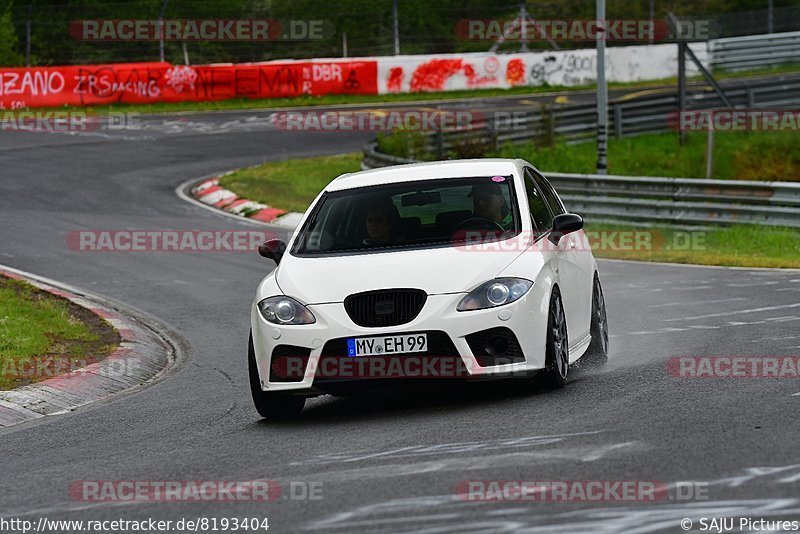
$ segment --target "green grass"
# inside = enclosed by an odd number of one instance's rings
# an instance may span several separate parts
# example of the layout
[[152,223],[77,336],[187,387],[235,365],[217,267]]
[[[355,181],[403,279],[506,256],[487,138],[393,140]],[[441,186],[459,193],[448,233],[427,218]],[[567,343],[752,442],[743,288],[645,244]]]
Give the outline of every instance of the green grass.
[[[668,227],[645,228],[587,221],[586,232],[647,232],[653,247],[637,250],[614,250],[610,247],[593,251],[597,257],[633,260],[750,267],[763,267],[800,268],[800,232],[790,228],[740,225],[699,231],[691,231]],[[241,196],[293,211],[304,211],[320,190],[339,174],[360,170],[361,154],[344,154],[269,163],[235,172],[223,178],[222,184]]]
[[604,232],[613,243],[625,243],[621,237],[614,238],[610,232],[624,232],[630,242],[631,236],[647,234],[642,240],[651,242],[651,246],[642,247],[628,246],[626,250],[613,250],[612,245],[593,249],[594,257],[644,261],[654,261],[689,264],[736,266],[746,267],[800,268],[800,231],[791,228],[741,225],[705,230],[689,230],[670,227],[635,227],[622,224],[596,223],[588,221],[585,230],[589,236],[594,232]]
[[[570,92],[596,88],[595,83],[578,86],[525,86],[506,89],[481,89],[450,91],[376,95],[340,95],[304,96],[285,98],[257,99],[239,98],[209,102],[190,102],[139,104],[125,104],[119,103],[104,105],[76,106],[65,106],[59,109],[78,111],[91,111],[99,114],[112,113],[159,113],[259,109],[293,107],[371,104],[402,102],[525,95],[534,95],[546,92]],[[791,64],[745,71],[713,73],[716,79],[722,79],[757,76],[761,75],[800,72],[800,65]],[[614,82],[607,84],[611,88],[644,88],[656,86],[676,84],[676,77],[639,82]],[[688,81],[704,81],[703,76],[689,76]]]
[[9,389],[25,383],[49,377],[34,372],[29,378],[25,376],[26,362],[33,366],[32,357],[52,357],[54,362],[62,362],[64,368],[69,368],[68,360],[85,360],[89,355],[93,358],[109,353],[114,347],[104,345],[103,337],[89,325],[72,314],[65,300],[36,289],[26,282],[0,277],[0,389]]
[[220,179],[220,185],[235,192],[241,197],[259,201],[269,205],[291,211],[304,211],[317,195],[331,180],[343,173],[359,171],[362,156],[359,152],[340,155],[299,159],[267,163],[259,166],[242,169]]
[[[800,177],[800,144],[797,132],[715,132],[714,137],[714,159],[713,178],[724,179],[797,181]],[[671,132],[619,139],[611,138],[608,144],[608,174],[677,177],[705,177],[706,133],[688,133],[685,146],[679,145],[677,133]],[[536,148],[532,144],[501,147],[495,154],[500,157],[520,157],[533,163],[536,167],[545,171],[584,173],[594,173],[596,169],[596,143],[588,142],[569,146],[559,142],[554,147]]]

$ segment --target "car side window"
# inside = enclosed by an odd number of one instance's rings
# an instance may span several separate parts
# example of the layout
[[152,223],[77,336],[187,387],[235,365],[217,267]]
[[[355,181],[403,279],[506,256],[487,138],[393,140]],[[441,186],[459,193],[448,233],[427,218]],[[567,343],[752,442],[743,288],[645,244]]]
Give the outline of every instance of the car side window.
[[543,176],[537,173],[533,172],[534,181],[539,187],[553,214],[556,215],[567,213],[563,205],[549,181]]
[[536,185],[529,170],[527,168],[524,175],[526,192],[531,218],[534,226],[534,230],[537,236],[543,234],[551,228],[553,216],[541,192]]

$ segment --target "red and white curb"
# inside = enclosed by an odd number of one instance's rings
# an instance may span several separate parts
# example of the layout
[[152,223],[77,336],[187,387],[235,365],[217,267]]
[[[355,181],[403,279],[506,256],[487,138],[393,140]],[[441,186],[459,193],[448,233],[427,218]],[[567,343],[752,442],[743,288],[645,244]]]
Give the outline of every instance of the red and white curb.
[[62,297],[97,314],[118,331],[121,341],[119,347],[104,359],[72,372],[8,391],[0,391],[0,427],[6,427],[43,417],[68,412],[90,403],[105,399],[124,391],[140,387],[158,379],[176,363],[176,348],[158,333],[138,320],[126,316],[78,290],[5,266],[0,266],[0,275],[26,281],[37,288]]
[[229,214],[260,222],[267,223],[289,229],[295,228],[303,214],[295,212],[289,212],[240,197],[235,193],[220,186],[219,181],[221,177],[231,173],[230,172],[215,177],[202,180],[188,190],[194,199],[207,206],[219,209]]

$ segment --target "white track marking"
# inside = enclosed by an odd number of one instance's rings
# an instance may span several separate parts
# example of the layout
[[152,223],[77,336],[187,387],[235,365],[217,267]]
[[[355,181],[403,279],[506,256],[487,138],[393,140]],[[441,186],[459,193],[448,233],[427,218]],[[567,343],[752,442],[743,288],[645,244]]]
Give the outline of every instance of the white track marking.
[[785,305],[771,306],[742,310],[723,312],[696,316],[672,318],[664,320],[668,322],[677,321],[684,321],[701,319],[719,317],[732,316],[739,315],[784,309],[791,309],[800,307],[800,303],[794,303]]
[[654,308],[672,306],[684,306],[694,304],[711,304],[736,301],[749,300],[745,297],[734,297],[732,298],[728,298],[715,300],[705,301],[699,301],[695,303],[677,302],[668,303],[651,305],[647,306],[650,308]]
[[387,459],[426,456],[440,454],[462,454],[471,452],[492,450],[515,449],[538,445],[544,445],[563,441],[566,438],[599,434],[602,431],[590,431],[586,432],[539,436],[514,437],[481,441],[439,443],[409,446],[390,450],[378,451],[371,450],[349,451],[339,453],[331,452],[310,459],[293,462],[289,465],[313,465],[334,463],[338,464],[363,461],[373,459]]
[[423,461],[417,460],[401,463],[382,464],[365,467],[356,467],[349,465],[342,465],[333,470],[325,471],[314,470],[314,479],[325,483],[342,482],[362,482],[368,480],[395,478],[402,476],[415,476],[432,473],[438,473],[442,476],[453,472],[462,474],[477,470],[495,470],[511,467],[531,467],[562,462],[589,463],[609,458],[616,454],[618,458],[646,450],[646,446],[640,442],[631,441],[598,446],[594,444],[590,445],[521,451],[484,455],[479,453],[469,456],[448,456]]
[[757,343],[763,341],[777,341],[791,339],[796,339],[800,338],[800,336],[778,336],[776,337],[768,337],[760,338],[753,340],[749,341],[752,343]]

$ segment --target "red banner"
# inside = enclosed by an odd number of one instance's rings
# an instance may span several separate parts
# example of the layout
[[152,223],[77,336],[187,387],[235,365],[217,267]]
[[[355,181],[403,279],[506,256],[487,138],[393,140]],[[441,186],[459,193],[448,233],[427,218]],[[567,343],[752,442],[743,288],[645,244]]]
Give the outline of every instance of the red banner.
[[377,62],[372,60],[364,61],[309,60],[302,61],[194,66],[171,65],[165,62],[28,68],[0,68],[0,109],[14,109],[22,107],[47,107],[67,105],[91,105],[121,103],[142,103],[221,100],[233,98],[245,98],[258,99],[331,94],[377,94]]

